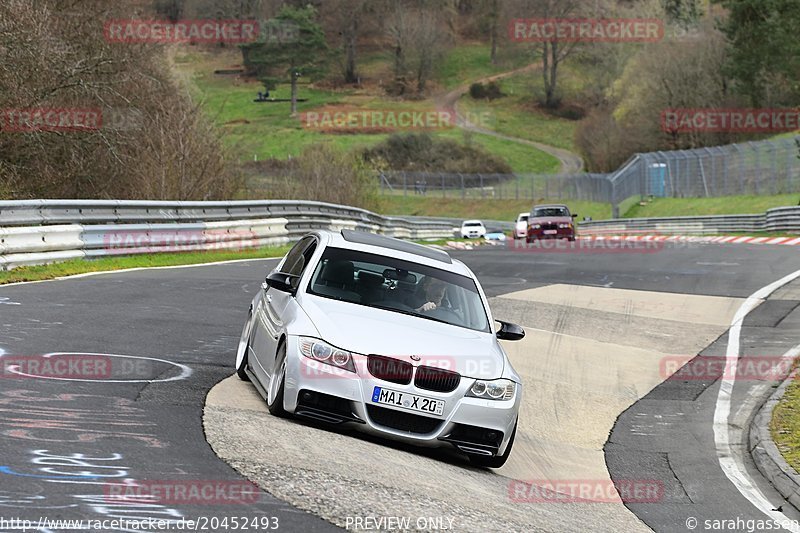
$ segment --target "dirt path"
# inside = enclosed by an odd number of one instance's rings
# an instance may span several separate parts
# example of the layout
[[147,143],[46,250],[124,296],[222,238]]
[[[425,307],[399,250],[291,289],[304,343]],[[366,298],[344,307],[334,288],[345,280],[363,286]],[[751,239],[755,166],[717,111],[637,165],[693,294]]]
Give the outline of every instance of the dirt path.
[[[464,118],[458,111],[458,100],[469,91],[470,85],[463,85],[449,91],[436,99],[439,106],[448,109],[452,109],[456,112],[458,126],[463,129],[509,141],[527,145],[549,154],[557,158],[561,164],[560,174],[572,174],[581,172],[585,166],[581,157],[570,151],[534,141],[506,135],[475,125]],[[521,68],[480,79],[472,83],[487,83],[500,80],[520,73],[538,70],[539,65],[533,64]]]

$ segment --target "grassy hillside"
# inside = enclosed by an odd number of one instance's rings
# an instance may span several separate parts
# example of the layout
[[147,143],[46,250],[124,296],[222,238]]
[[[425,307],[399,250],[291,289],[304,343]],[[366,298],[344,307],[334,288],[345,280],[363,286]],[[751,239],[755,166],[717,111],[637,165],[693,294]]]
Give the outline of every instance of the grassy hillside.
[[539,108],[534,97],[534,88],[541,84],[541,71],[536,70],[517,74],[497,82],[506,96],[490,102],[485,100],[476,100],[465,94],[459,102],[459,109],[477,116],[481,113],[487,113],[491,120],[486,127],[502,134],[550,145],[569,150],[575,151],[574,138],[577,121],[550,115]]
[[[240,62],[240,54],[235,50],[209,52],[184,46],[174,56],[179,73],[192,86],[195,97],[224,132],[224,140],[240,161],[271,158],[284,159],[296,156],[309,144],[326,141],[343,150],[374,145],[384,140],[389,133],[327,133],[304,128],[300,119],[289,117],[289,103],[257,103],[252,101],[263,88],[259,82],[234,76],[214,75],[213,70],[236,67]],[[351,109],[406,111],[428,111],[437,109],[433,99],[409,101],[386,97],[375,83],[387,75],[388,57],[383,53],[374,53],[366,56],[364,73],[378,77],[363,89],[330,90],[303,83],[300,88],[300,97],[310,101],[297,104],[300,113],[324,108],[331,111],[344,108]],[[507,161],[515,172],[552,173],[559,169],[559,161],[550,155],[530,147],[478,134],[466,138],[459,129],[435,130],[435,135],[478,144]],[[448,86],[465,84],[478,77],[518,66],[514,64],[492,67],[488,61],[488,46],[469,45],[452,51],[439,76],[440,84]],[[289,86],[281,86],[270,94],[276,98],[289,98]]]

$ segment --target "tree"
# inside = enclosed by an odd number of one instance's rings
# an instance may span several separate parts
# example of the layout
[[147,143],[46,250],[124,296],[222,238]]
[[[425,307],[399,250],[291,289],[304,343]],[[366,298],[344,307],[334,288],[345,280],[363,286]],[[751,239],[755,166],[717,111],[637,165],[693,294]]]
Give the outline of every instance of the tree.
[[0,62],[0,110],[69,109],[92,110],[103,118],[88,128],[71,131],[53,131],[35,127],[18,131],[0,131],[0,196],[16,198],[40,197],[201,200],[229,198],[240,186],[225,167],[225,154],[216,130],[171,73],[164,47],[145,45],[122,45],[108,41],[98,29],[97,21],[126,19],[137,15],[128,6],[97,0],[5,0],[0,3],[0,47],[5,61]]
[[444,56],[448,45],[452,42],[448,24],[441,19],[450,12],[427,7],[413,9],[398,5],[389,19],[386,32],[390,38],[394,56],[395,94],[405,94],[408,77],[412,77],[416,83],[416,92],[419,96],[425,92],[427,84],[435,69]]
[[483,0],[484,20],[488,26],[488,30],[490,43],[490,61],[494,66],[497,62],[497,54],[498,42],[500,34],[500,21],[502,13],[502,4],[501,0]]
[[772,105],[794,105],[800,98],[800,86],[797,81],[797,74],[800,70],[800,42],[797,38],[797,29],[800,25],[800,0],[713,0],[726,8],[729,14],[722,27],[732,46],[732,54],[726,70],[738,83],[737,90],[748,96],[753,106]]
[[311,5],[301,9],[285,5],[276,17],[268,23],[276,26],[275,31],[269,30],[261,32],[259,41],[241,46],[244,64],[250,72],[255,74],[269,90],[285,80],[288,75],[291,86],[291,116],[297,116],[297,81],[302,76],[312,77],[321,73],[326,62],[328,50],[323,31],[316,21],[316,11]]
[[699,0],[662,0],[664,10],[670,22],[674,23],[685,29],[699,21],[703,10],[700,4]]
[[727,78],[723,74],[723,66],[726,60],[727,52],[724,36],[707,25],[690,41],[682,40],[666,41],[646,46],[627,66],[622,76],[617,82],[619,99],[613,116],[627,133],[627,144],[632,150],[645,151],[668,148],[672,149],[697,147],[731,142],[731,136],[724,134],[697,132],[682,134],[675,132],[663,132],[661,122],[661,112],[671,109],[712,108],[738,107],[738,102],[729,95]]
[[[545,98],[543,103],[546,107],[553,108],[557,107],[560,103],[557,95],[559,68],[564,61],[574,52],[579,43],[577,41],[565,42],[556,39],[539,43],[533,47],[533,54],[540,54],[542,63],[542,75]],[[531,18],[556,19],[563,19],[576,18],[587,0],[520,0],[517,5],[518,13],[524,17]]]
[[172,22],[176,22],[181,19],[184,11],[184,7],[185,0],[154,0],[153,8],[157,15],[165,16],[165,17]]
[[326,32],[329,42],[338,41],[342,44],[339,53],[343,81],[347,83],[358,83],[360,76],[358,70],[358,53],[359,41],[364,37],[374,33],[378,26],[375,22],[383,4],[374,0],[327,0],[320,3],[319,14],[319,20]]

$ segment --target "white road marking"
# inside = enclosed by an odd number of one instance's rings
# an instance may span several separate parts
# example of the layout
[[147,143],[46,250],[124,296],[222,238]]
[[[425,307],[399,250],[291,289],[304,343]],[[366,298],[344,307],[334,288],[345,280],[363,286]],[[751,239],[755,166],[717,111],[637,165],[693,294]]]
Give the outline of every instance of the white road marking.
[[10,299],[6,297],[0,297],[0,305],[22,305],[19,303],[10,301]]
[[[731,399],[740,349],[740,337],[743,320],[760,302],[781,287],[800,277],[800,269],[758,290],[746,299],[732,320],[726,352],[726,365],[731,370],[725,372],[722,378],[715,408],[713,426],[718,461],[724,473],[741,494],[757,508],[771,519],[779,519],[791,520],[785,514],[772,510],[778,507],[770,502],[747,474],[744,465],[738,462],[730,446],[729,435],[729,417],[731,409]],[[795,358],[800,352],[800,344],[784,354],[784,358]],[[787,522],[789,531],[800,533],[800,526],[795,522]]]

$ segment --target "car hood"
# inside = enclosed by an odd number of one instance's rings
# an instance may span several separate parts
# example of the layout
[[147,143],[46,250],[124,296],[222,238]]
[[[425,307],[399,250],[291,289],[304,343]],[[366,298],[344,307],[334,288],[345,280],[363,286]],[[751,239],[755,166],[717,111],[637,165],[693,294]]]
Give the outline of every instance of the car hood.
[[304,294],[303,307],[319,333],[320,338],[337,347],[363,355],[373,354],[393,357],[410,362],[416,366],[425,365],[454,370],[467,377],[487,379],[496,379],[502,376],[506,357],[493,335],[435,321],[313,295]]
[[573,221],[572,217],[560,216],[562,217],[537,217],[529,219],[529,224],[533,224],[536,223],[540,224],[555,223],[572,223]]

